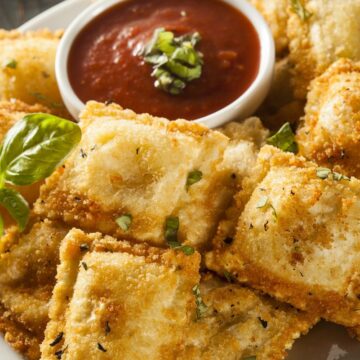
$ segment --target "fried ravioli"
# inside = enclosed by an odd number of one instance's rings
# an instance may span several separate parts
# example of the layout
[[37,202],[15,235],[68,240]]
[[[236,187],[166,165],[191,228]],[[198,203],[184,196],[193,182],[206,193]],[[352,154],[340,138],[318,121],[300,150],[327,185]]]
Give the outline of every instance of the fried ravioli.
[[[99,231],[103,233],[141,242],[147,242],[157,245],[166,245],[164,233],[167,217],[177,217],[179,221],[178,237],[180,242],[199,247],[206,244],[215,229],[217,221],[229,201],[224,184],[224,172],[221,168],[225,149],[228,144],[228,138],[218,132],[209,130],[201,125],[181,120],[171,122],[145,114],[139,115],[114,104],[108,106],[94,102],[89,102],[81,118],[83,136],[80,144],[63,167],[53,174],[42,188],[40,198],[35,205],[35,211],[39,214],[54,219],[60,219],[70,225],[89,231]],[[131,225],[123,230],[115,220],[124,215],[132,218]],[[189,184],[189,177],[193,177],[194,171],[197,176],[194,183]]]
[[348,326],[355,326],[360,324],[359,306],[360,280],[359,268],[360,264],[360,224],[359,220],[360,200],[360,181],[354,178],[349,180],[331,172],[321,172],[316,164],[308,162],[303,158],[266,146],[261,150],[258,161],[260,166],[257,177],[257,184],[239,219],[235,239],[228,244],[214,244],[214,248],[206,257],[206,266],[222,275],[226,271],[240,282],[248,284],[296,307],[311,312],[317,312],[325,319]]
[[296,338],[305,333],[317,322],[317,317],[297,310],[288,305],[280,303],[268,297],[259,295],[252,290],[235,284],[231,284],[220,280],[212,275],[208,274],[203,277],[200,288],[203,301],[207,307],[207,311],[201,319],[191,325],[186,335],[186,343],[184,351],[175,359],[210,360],[233,360],[250,358],[255,356],[257,360],[277,360],[286,358],[286,350],[290,349]]
[[72,229],[62,243],[60,253],[61,263],[58,269],[57,281],[50,307],[50,318],[42,348],[42,360],[54,359],[55,353],[62,354],[62,360],[105,359],[115,359],[121,354],[121,359],[173,359],[178,352],[188,324],[194,320],[196,311],[195,297],[192,290],[200,281],[199,269],[200,257],[197,253],[187,256],[182,251],[164,250],[149,248],[142,244],[134,245],[97,234],[88,235],[79,230]]
[[288,13],[287,12],[288,0],[249,0],[250,3],[255,6],[264,17],[268,23],[272,31],[275,41],[277,55],[281,55],[287,49],[288,43],[288,39],[286,30],[287,26]]
[[58,251],[60,243],[66,234],[66,228],[51,221],[47,220],[33,224],[28,233],[20,234],[15,230],[11,230],[0,240],[11,244],[6,246],[8,250],[0,255],[0,331],[5,333],[5,339],[11,343],[14,348],[26,355],[31,359],[39,359],[39,345],[43,338],[43,333],[48,320],[48,305],[55,282],[56,269],[59,259]]
[[359,150],[360,136],[360,63],[356,63],[343,59],[335,63],[321,76],[314,81],[311,85],[303,123],[297,134],[297,140],[301,154],[307,158],[325,167],[331,168],[340,173],[350,176],[360,177],[360,154]]
[[289,306],[258,295],[251,290],[237,285],[226,283],[210,275],[204,277],[199,288],[200,277],[199,273],[200,257],[198,253],[188,256],[179,251],[151,248],[143,244],[132,246],[128,243],[98,234],[87,234],[74,228],[66,237],[61,246],[61,264],[58,269],[58,282],[55,288],[50,309],[50,321],[47,327],[45,340],[42,346],[42,360],[53,359],[55,354],[61,354],[62,360],[93,359],[114,359],[121,353],[121,359],[191,359],[234,360],[244,356],[257,355],[259,359],[283,359],[295,339],[302,333],[306,333],[316,321],[316,317],[298,311]]
[[57,48],[62,32],[57,32],[53,33],[46,30],[41,30],[33,32],[23,33],[16,31],[10,31],[0,30],[0,100],[6,100],[17,99],[29,104],[40,103],[51,109],[52,112],[61,116],[69,116],[63,104],[58,88],[55,75],[55,59]]
[[302,0],[306,13],[305,18],[292,10],[288,25],[288,32],[290,52],[290,58],[294,66],[294,86],[295,94],[298,98],[305,99],[310,81],[323,73],[332,63],[341,58],[348,58],[356,61],[360,61],[360,45],[359,41],[360,33],[360,24],[358,20],[360,16],[360,2],[357,0],[344,0],[340,1],[326,0]]

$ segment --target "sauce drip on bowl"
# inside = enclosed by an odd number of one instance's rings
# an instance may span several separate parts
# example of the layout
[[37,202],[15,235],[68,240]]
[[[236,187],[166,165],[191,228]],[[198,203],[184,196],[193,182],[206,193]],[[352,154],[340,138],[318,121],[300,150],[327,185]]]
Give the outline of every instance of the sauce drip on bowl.
[[[119,4],[102,13],[85,27],[75,40],[70,51],[68,63],[69,78],[75,92],[83,102],[94,100],[103,102],[113,101],[138,113],[148,113],[173,119],[182,118],[193,120],[210,114],[230,104],[248,89],[257,76],[260,60],[260,42],[256,31],[252,24],[241,12],[220,0],[130,0]],[[179,36],[196,32],[200,33],[201,41],[197,48],[203,55],[202,77],[189,83],[180,95],[171,95],[154,87],[154,79],[151,75],[153,69],[140,54],[144,47],[152,37],[155,29],[163,28]]]

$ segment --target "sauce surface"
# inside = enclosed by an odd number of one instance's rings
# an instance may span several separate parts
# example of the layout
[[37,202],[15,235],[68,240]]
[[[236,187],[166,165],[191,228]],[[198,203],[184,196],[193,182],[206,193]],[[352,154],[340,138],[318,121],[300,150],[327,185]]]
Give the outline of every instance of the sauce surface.
[[[148,113],[173,119],[182,118],[193,120],[210,114],[228,105],[245,92],[255,79],[258,73],[260,58],[260,45],[257,33],[250,21],[236,9],[219,0],[130,0],[113,7],[97,17],[85,27],[75,40],[69,55],[68,70],[71,84],[75,92],[83,102],[94,100],[102,102],[113,101],[138,113]],[[204,62],[201,78],[190,82],[180,95],[171,95],[154,87],[155,78],[151,77],[152,66],[146,63],[139,53],[152,37],[157,28],[164,28],[178,36],[198,31],[202,39],[196,48],[204,54]]]

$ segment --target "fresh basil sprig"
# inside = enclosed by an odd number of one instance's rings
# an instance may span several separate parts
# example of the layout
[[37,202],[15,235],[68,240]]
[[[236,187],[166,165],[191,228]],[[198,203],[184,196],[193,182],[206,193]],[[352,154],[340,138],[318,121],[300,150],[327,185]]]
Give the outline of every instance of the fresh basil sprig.
[[29,217],[29,205],[19,192],[5,187],[6,183],[19,186],[30,185],[47,177],[61,164],[75,146],[80,142],[81,136],[81,131],[78,125],[70,121],[48,114],[37,113],[26,116],[12,127],[5,136],[0,152],[0,204],[5,207],[13,218],[17,221],[20,231],[24,230]]
[[174,33],[161,28],[155,30],[153,37],[149,43],[141,54],[147,63],[153,65],[153,71],[152,76],[156,78],[155,87],[160,89],[173,95],[179,95],[185,88],[187,83],[199,78],[202,74],[203,56],[200,52],[195,49],[196,45],[200,42],[201,38],[198,32],[178,37],[175,37]]

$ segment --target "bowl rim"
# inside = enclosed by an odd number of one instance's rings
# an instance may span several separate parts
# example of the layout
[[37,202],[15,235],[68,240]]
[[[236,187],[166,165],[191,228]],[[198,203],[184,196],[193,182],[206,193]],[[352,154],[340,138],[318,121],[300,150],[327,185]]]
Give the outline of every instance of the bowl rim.
[[[260,46],[260,57],[258,73],[248,89],[235,100],[224,107],[208,115],[192,121],[192,122],[202,124],[210,128],[214,128],[222,125],[234,119],[236,116],[245,118],[258,108],[265,98],[269,90],[273,77],[275,62],[275,48],[274,41],[271,30],[261,14],[250,4],[245,0],[220,0],[239,10],[251,22],[258,35]],[[61,95],[66,106],[71,114],[77,119],[85,105],[78,97],[71,85],[68,72],[68,57],[74,41],[80,32],[95,18],[107,10],[119,3],[132,0],[102,0],[91,5],[77,16],[65,31],[60,43],[56,56],[55,67],[56,77]],[[240,115],[242,109],[251,102],[255,102],[246,112]]]

